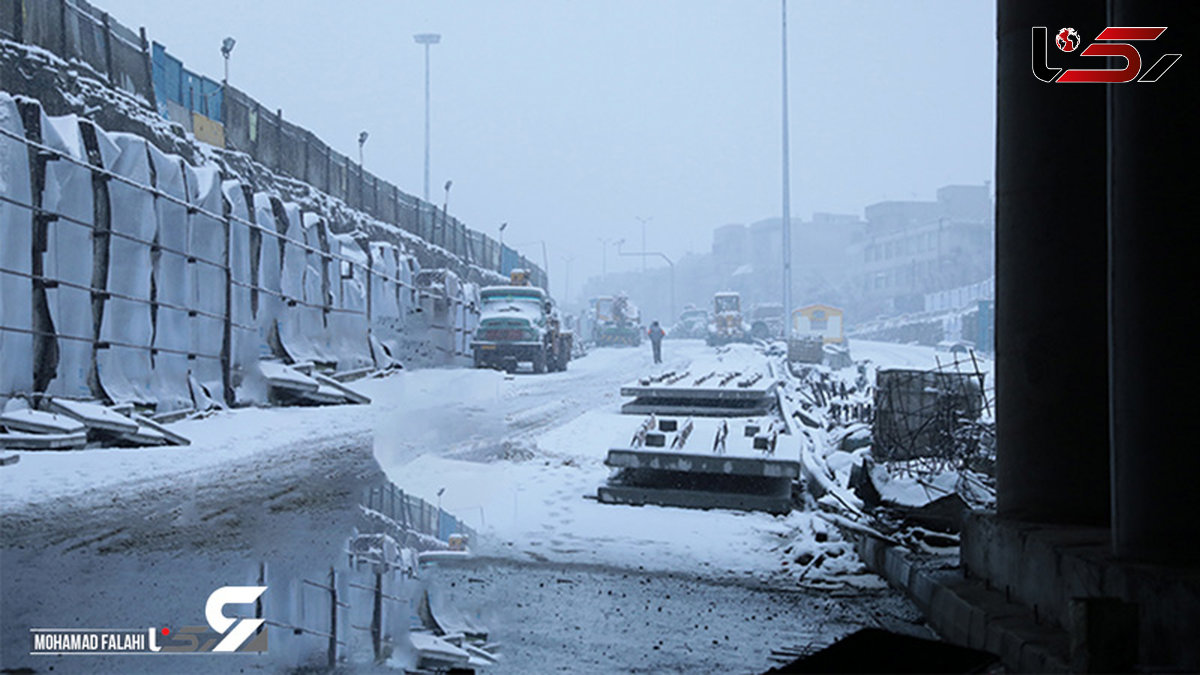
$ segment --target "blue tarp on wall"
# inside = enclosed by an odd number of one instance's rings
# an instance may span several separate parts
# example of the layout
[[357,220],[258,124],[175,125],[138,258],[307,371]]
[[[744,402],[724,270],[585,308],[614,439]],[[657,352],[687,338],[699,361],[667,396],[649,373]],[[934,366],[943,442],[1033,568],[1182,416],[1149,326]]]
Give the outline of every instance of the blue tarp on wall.
[[164,46],[156,42],[152,46],[152,59],[153,79],[159,112],[164,118],[170,119],[166,105],[167,100],[180,105],[192,112],[201,114],[216,121],[222,121],[223,89],[221,83],[196,74],[183,68],[181,61],[167,53]]

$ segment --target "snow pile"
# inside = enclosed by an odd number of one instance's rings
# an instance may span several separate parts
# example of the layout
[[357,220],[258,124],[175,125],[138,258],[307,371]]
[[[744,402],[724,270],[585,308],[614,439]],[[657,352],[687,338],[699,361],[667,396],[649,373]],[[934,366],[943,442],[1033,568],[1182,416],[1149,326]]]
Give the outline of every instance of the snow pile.
[[855,551],[854,543],[845,539],[839,528],[815,512],[792,513],[787,520],[788,531],[774,550],[779,554],[779,574],[799,585],[812,588],[835,588],[847,586],[859,588],[878,588],[886,586],[886,582],[869,571]]

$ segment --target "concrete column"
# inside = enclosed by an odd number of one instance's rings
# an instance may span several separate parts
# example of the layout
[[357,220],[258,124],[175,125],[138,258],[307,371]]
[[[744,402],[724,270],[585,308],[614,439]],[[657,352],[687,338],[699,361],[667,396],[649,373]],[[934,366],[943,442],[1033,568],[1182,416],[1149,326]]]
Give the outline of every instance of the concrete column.
[[1197,335],[1183,326],[1194,324],[1195,303],[1200,296],[1196,259],[1200,252],[1200,230],[1194,222],[1193,178],[1197,143],[1197,64],[1187,62],[1200,30],[1200,5],[1169,0],[1110,0],[1113,26],[1167,26],[1167,31],[1154,42],[1131,42],[1141,53],[1143,74],[1165,53],[1183,53],[1183,58],[1157,81],[1111,85],[1111,188],[1110,236],[1111,275],[1113,524],[1115,552],[1123,558],[1157,562],[1200,561],[1200,516],[1197,512],[1200,459],[1195,425],[1200,368],[1196,359]]
[[1078,54],[1064,54],[1052,45],[1054,33],[1063,26],[1074,27],[1088,42],[1106,25],[1104,4],[1086,0],[1051,0],[1043,2],[998,2],[996,233],[997,300],[996,304],[998,480],[998,512],[1003,517],[1037,522],[1103,524],[1109,519],[1107,352],[1105,87],[1046,83],[1034,76],[1031,55],[1042,56],[1041,45],[1031,50],[1033,26],[1047,26],[1051,66],[1084,67]]

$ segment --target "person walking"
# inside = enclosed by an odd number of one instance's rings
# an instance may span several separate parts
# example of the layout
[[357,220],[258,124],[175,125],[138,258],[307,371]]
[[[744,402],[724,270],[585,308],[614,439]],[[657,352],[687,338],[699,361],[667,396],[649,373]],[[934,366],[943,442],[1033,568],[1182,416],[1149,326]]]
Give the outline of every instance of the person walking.
[[648,335],[652,344],[654,363],[658,364],[662,363],[661,352],[662,341],[665,333],[657,321],[653,321],[648,331]]

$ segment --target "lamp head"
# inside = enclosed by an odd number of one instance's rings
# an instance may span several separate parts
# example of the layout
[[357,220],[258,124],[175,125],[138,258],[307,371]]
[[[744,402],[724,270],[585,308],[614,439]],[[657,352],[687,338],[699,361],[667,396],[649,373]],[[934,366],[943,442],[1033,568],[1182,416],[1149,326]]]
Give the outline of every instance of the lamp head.
[[236,43],[235,39],[231,37],[225,37],[222,43],[221,50],[222,55],[226,58],[229,57]]

